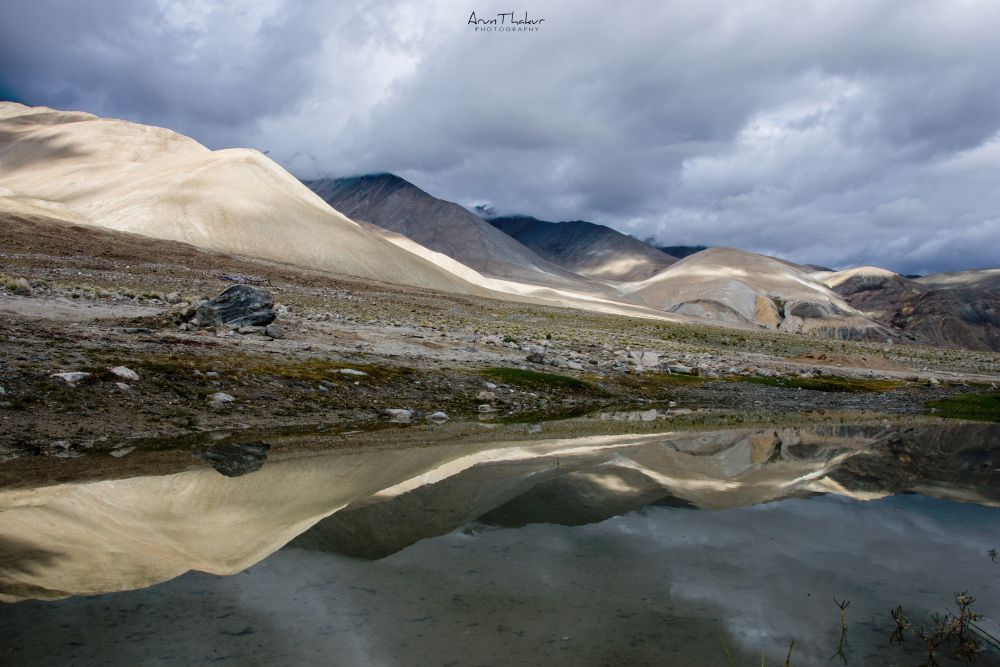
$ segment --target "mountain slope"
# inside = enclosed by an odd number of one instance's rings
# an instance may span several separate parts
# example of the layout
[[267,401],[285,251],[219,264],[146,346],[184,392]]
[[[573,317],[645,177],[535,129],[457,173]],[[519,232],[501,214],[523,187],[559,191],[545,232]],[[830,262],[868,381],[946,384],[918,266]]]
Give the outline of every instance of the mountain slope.
[[765,256],[729,248],[712,248],[687,257],[648,280],[628,286],[624,290],[629,297],[648,307],[729,323],[748,324],[790,332],[807,332],[840,339],[883,339],[889,336],[888,330],[865,317],[830,290],[804,272],[788,264]]
[[821,280],[854,307],[882,322],[892,326],[921,341],[956,346],[968,349],[1000,351],[1000,269],[931,275],[912,280],[886,270],[873,267],[861,267],[819,276]]
[[594,291],[602,288],[588,283],[572,273],[541,258],[525,246],[496,229],[458,204],[438,199],[399,177],[391,174],[374,174],[347,178],[305,181],[306,185],[330,205],[350,217],[403,235],[429,249],[443,254],[487,276],[554,287]]
[[372,234],[333,209],[276,164],[257,151],[242,149],[211,151],[191,139],[165,129],[84,114],[0,102],[0,212],[44,214],[59,219],[187,243],[210,250],[247,255],[376,280],[463,293],[486,293],[480,288]]
[[645,243],[608,227],[584,221],[577,221],[553,223],[526,216],[505,216],[486,219],[489,223],[519,241],[544,258],[573,272],[599,281],[616,282],[633,282],[647,279],[674,263],[676,259]]

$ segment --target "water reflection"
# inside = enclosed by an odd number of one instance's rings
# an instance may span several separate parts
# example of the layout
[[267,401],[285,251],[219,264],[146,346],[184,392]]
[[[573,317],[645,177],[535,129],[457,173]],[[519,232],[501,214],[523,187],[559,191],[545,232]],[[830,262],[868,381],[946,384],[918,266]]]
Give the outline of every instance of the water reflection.
[[996,468],[1000,447],[997,425],[938,424],[895,428],[872,424],[766,430],[595,437],[545,441],[465,444],[405,449],[334,451],[272,462],[244,477],[226,478],[207,468],[168,475],[0,491],[0,599],[10,602],[28,598],[47,599],[138,588],[173,578],[189,570],[228,575],[246,569],[291,541],[296,547],[368,558],[382,558],[428,537],[445,534],[473,520],[504,527],[542,522],[575,525],[597,522],[652,503],[716,509],[738,507],[824,492],[864,499],[905,491],[984,504],[1000,501]]

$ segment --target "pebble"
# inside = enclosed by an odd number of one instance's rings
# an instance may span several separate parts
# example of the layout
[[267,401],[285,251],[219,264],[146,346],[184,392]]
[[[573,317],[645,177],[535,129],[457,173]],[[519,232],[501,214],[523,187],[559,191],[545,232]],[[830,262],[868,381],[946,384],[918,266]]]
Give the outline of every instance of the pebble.
[[223,392],[217,392],[208,396],[208,400],[213,403],[220,404],[232,402],[236,400],[233,396]]
[[71,385],[73,385],[80,380],[90,376],[91,374],[87,372],[60,372],[52,375],[52,377],[59,378]]
[[140,379],[139,375],[132,370],[124,366],[111,367],[110,372],[118,377],[122,378],[123,380],[134,381],[139,381]]
[[449,420],[450,418],[446,413],[439,411],[431,414],[427,416],[427,420],[434,423],[443,423]]

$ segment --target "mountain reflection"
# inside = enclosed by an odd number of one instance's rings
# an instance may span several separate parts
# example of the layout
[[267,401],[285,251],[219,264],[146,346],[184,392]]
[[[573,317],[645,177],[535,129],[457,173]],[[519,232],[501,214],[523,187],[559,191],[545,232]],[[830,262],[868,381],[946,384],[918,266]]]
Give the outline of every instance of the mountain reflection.
[[52,598],[140,588],[195,570],[219,574],[237,573],[291,542],[295,547],[367,558],[382,558],[427,537],[444,534],[472,521],[501,526],[520,526],[539,522],[573,525],[597,522],[651,504],[723,509],[827,492],[866,500],[905,491],[987,505],[1000,502],[1000,486],[994,471],[1000,459],[1000,425],[936,423],[893,427],[869,424],[734,431],[587,437],[545,441],[454,444],[406,449],[337,450],[268,462],[261,470],[239,478],[226,478],[207,468],[164,475],[0,491],[0,599]]

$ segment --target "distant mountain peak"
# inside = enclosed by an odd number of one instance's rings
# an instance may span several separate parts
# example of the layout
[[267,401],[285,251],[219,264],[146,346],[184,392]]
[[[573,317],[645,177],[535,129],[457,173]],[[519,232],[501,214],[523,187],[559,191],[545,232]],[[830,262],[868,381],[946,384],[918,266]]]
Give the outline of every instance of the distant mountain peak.
[[558,222],[548,222],[526,215],[509,215],[487,218],[488,222],[527,246],[546,259],[569,270],[592,279],[610,283],[631,282],[644,280],[671,265],[676,259],[632,237],[604,225],[581,220]]
[[334,208],[351,218],[405,236],[428,249],[445,255],[487,276],[552,287],[604,291],[605,287],[588,281],[557,265],[547,261],[514,239],[504,234],[461,205],[435,197],[395,174],[378,173],[340,178],[332,178],[304,181],[307,186]]

